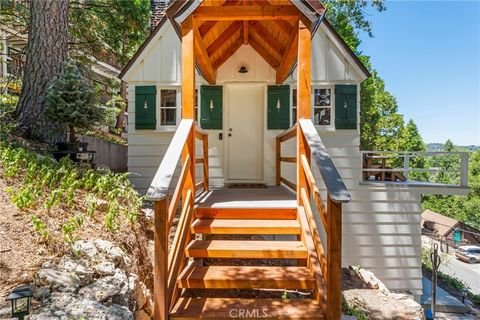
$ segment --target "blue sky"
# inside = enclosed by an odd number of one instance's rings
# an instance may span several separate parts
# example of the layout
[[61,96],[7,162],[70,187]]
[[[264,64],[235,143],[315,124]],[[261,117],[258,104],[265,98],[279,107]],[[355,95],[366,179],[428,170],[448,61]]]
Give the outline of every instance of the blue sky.
[[471,1],[386,1],[387,10],[379,13],[375,11],[368,12],[373,25],[374,38],[361,34],[362,42],[360,49],[365,54],[370,56],[373,65],[385,81],[387,89],[398,99],[399,113],[404,114],[406,120],[413,119],[416,123],[425,142],[444,142],[449,138],[457,145],[480,145],[480,0]]

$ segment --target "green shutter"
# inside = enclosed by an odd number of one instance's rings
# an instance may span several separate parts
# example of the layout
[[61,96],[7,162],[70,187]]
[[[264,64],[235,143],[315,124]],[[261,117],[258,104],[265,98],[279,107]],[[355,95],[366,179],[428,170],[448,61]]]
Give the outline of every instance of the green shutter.
[[135,130],[148,129],[156,129],[156,86],[135,86]]
[[357,129],[357,85],[335,85],[335,125],[336,129]]
[[286,129],[290,127],[290,89],[288,85],[284,85],[280,86],[268,86],[267,121],[267,128],[272,130],[279,129]]
[[201,97],[200,112],[200,124],[201,128],[206,129],[222,129],[223,105],[223,91],[222,86],[201,86],[200,93]]

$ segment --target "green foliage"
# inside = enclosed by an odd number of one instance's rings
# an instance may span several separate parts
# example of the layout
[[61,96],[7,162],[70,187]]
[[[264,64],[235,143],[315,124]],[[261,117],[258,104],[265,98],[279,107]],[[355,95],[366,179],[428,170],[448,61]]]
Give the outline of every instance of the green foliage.
[[359,310],[354,306],[349,306],[344,297],[342,295],[342,310],[343,314],[353,316],[355,316],[357,320],[368,320],[368,318],[365,313]]
[[[475,228],[480,229],[480,148],[477,151],[470,153],[468,183],[470,188],[470,192],[466,197],[462,196],[430,195],[424,195],[422,201],[422,206],[424,210],[429,209],[458,220],[467,224]],[[432,159],[428,166],[436,166],[448,169],[453,171],[458,172],[460,167],[458,157],[452,156],[447,157],[438,157],[438,159]],[[434,176],[433,182],[444,183],[458,183],[458,176],[451,173],[440,173]],[[455,147],[451,141],[447,141],[444,147],[444,151],[465,151]]]
[[84,78],[74,60],[68,60],[64,63],[62,73],[53,79],[47,90],[46,97],[45,115],[51,120],[58,121],[67,125],[70,129],[70,142],[76,141],[75,128],[81,128],[88,129],[98,124],[105,119],[105,111],[101,108],[97,107],[97,102],[98,98],[95,90]]
[[[51,215],[56,212],[57,214],[66,215],[65,220],[56,231],[62,234],[63,241],[71,245],[75,240],[75,233],[83,226],[86,219],[94,218],[98,214],[105,214],[104,225],[107,231],[118,231],[126,224],[131,224],[136,222],[137,215],[143,203],[144,197],[140,197],[128,180],[128,174],[105,173],[95,170],[77,168],[68,157],[62,158],[58,163],[47,156],[39,156],[20,145],[16,145],[0,140],[0,167],[1,177],[8,183],[7,192],[11,195],[13,203],[21,210],[35,210],[35,214],[32,218],[33,227],[45,240],[55,233],[56,225],[48,226],[48,220],[41,220],[42,215]],[[106,214],[98,212],[97,203],[100,198],[109,202],[109,207]],[[74,216],[69,213],[76,212]]]
[[9,132],[15,127],[13,119],[12,114],[15,110],[19,98],[16,96],[8,94],[0,94],[0,127],[2,128],[2,132]]

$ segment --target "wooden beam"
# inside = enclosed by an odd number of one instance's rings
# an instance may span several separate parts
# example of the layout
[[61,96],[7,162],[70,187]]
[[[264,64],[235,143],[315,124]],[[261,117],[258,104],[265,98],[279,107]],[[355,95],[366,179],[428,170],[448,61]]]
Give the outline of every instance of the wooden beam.
[[341,308],[342,298],[341,288],[342,278],[341,264],[342,256],[342,204],[332,201],[329,194],[327,196],[327,212],[329,224],[327,243],[327,259],[328,269],[327,292],[327,319],[340,319],[342,314]]
[[211,57],[212,57],[219,48],[231,37],[242,28],[242,22],[234,22],[206,49],[207,54]]
[[194,50],[196,61],[200,67],[206,80],[211,84],[215,84],[216,78],[215,71],[213,67],[209,56],[206,49],[203,41],[198,30],[196,21],[194,19],[193,24],[193,28],[195,44],[195,52]]
[[194,13],[195,17],[196,18],[203,21],[213,20],[217,21],[232,20],[265,20],[286,19],[299,18],[299,11],[293,5],[247,5],[245,6],[224,6],[220,7],[212,6],[201,6],[196,9]]
[[221,57],[216,60],[213,64],[214,69],[216,70],[224,63],[240,48],[243,43],[243,41],[242,37],[239,37],[221,56]]
[[[291,24],[284,20],[273,20],[274,23],[284,32],[291,35],[294,30]],[[270,1],[262,0],[263,1],[258,0],[254,0],[255,4],[260,5],[267,3],[270,4]]]
[[[279,84],[283,83],[287,77],[297,57],[298,53],[298,32],[294,32],[291,36],[289,40],[288,44],[279,67],[277,71],[276,79],[276,83]],[[296,26],[299,26],[297,21]],[[298,31],[298,27],[296,28]]]
[[243,43],[244,45],[248,45],[249,43],[249,22],[247,21],[243,21]]
[[300,21],[298,32],[298,55],[297,78],[297,120],[302,119],[310,119],[311,115],[311,102],[310,98],[311,94],[311,31]]
[[[202,38],[216,25],[218,21],[206,21],[199,26],[199,31]],[[236,4],[237,2],[238,4],[238,0],[227,0],[221,5],[224,6],[231,6]]]
[[251,22],[251,28],[253,32],[254,32],[272,49],[281,57],[284,55],[285,51],[285,46],[276,39],[261,23],[257,22]]
[[271,56],[263,46],[252,37],[250,40],[250,44],[255,51],[274,69],[277,70],[279,65],[278,61],[272,56]]

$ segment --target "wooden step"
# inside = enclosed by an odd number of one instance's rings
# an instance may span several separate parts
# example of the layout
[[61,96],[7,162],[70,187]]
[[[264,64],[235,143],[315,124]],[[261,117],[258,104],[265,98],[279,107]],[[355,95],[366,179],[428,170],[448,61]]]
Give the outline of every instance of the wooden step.
[[186,253],[188,257],[207,258],[253,258],[266,259],[273,258],[296,259],[307,259],[307,251],[301,241],[256,241],[250,240],[246,241],[224,240],[213,240],[207,241],[195,240],[190,242],[186,249]]
[[251,318],[276,319],[324,319],[323,311],[321,306],[317,301],[308,299],[290,300],[268,299],[238,299],[216,298],[198,299],[200,298],[180,298],[174,307],[171,314],[171,319],[214,319]]
[[282,220],[287,220],[296,219],[297,215],[297,208],[293,207],[265,208],[253,208],[243,207],[238,208],[226,207],[197,207],[195,210],[196,217],[203,219],[259,219]]
[[245,219],[197,219],[191,226],[191,233],[214,234],[300,234],[301,228],[297,220],[267,220]]
[[210,288],[231,289],[235,288],[242,289],[260,288],[269,289],[314,289],[315,285],[315,280],[312,271],[305,267],[279,267],[257,266],[197,266],[191,265],[184,270],[179,277],[178,283],[180,288]]

